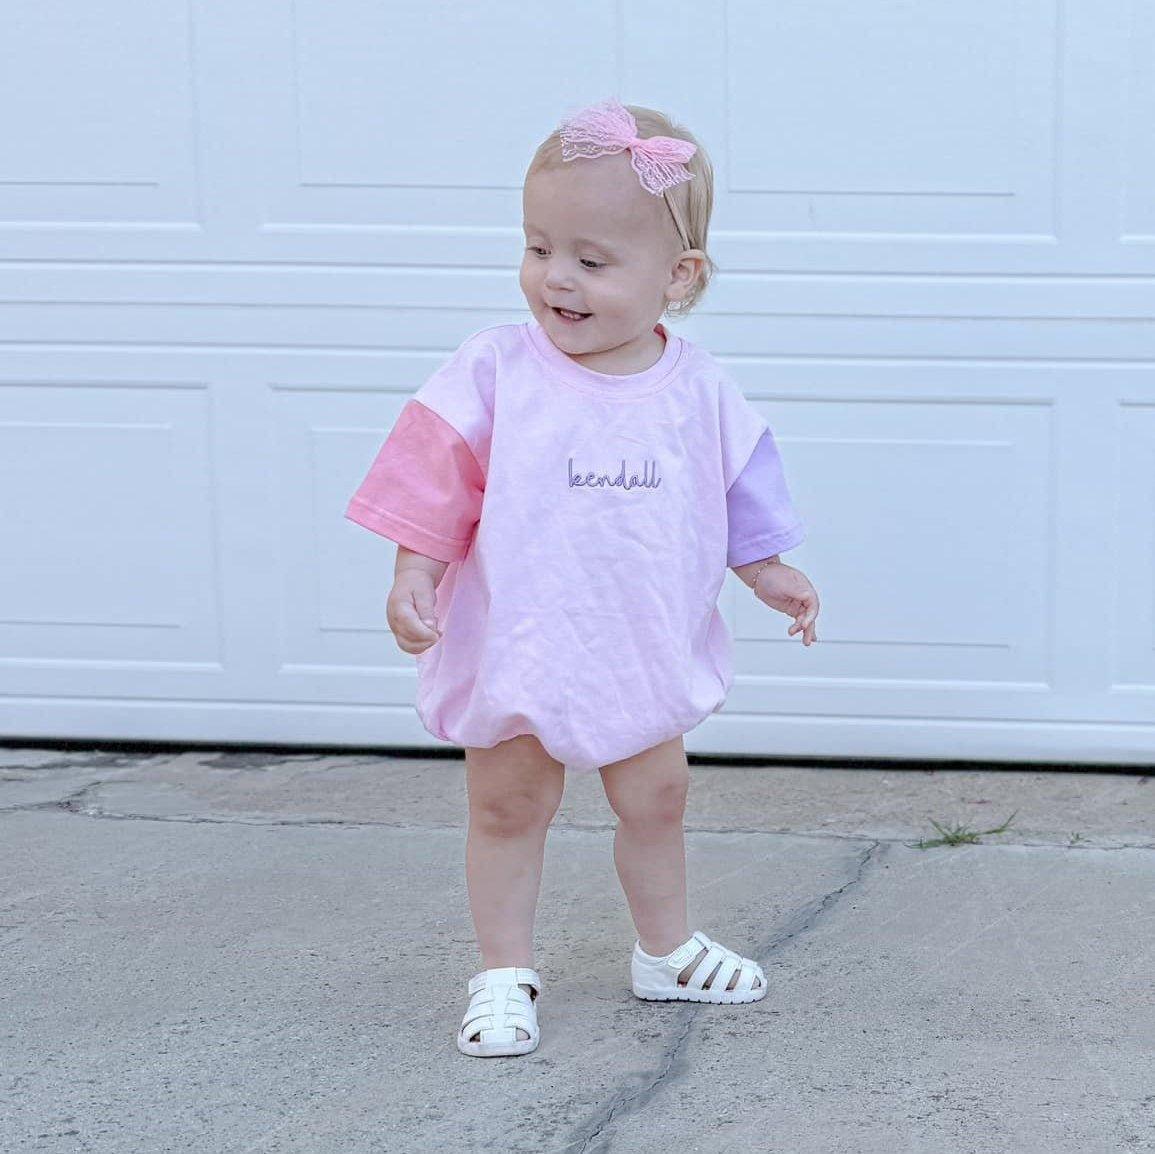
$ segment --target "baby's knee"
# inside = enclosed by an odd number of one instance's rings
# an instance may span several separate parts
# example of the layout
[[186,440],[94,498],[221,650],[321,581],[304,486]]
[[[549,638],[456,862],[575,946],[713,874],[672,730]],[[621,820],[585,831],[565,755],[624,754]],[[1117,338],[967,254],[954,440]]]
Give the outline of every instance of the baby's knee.
[[469,806],[469,821],[472,828],[493,837],[513,838],[544,829],[550,824],[558,808],[560,800],[547,791],[528,791],[512,790],[485,797],[471,796]]
[[679,824],[683,822],[688,792],[688,781],[680,778],[671,781],[647,784],[645,788],[624,791],[612,799],[611,805],[620,820],[635,825],[645,824],[650,825]]

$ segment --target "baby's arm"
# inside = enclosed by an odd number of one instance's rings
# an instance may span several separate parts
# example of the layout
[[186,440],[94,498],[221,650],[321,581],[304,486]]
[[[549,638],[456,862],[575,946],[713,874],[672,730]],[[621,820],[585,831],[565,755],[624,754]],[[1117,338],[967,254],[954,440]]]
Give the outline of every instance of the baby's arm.
[[765,558],[740,565],[732,567],[732,571],[749,587],[753,588],[753,580],[760,567],[768,560],[772,563],[779,563],[778,554],[771,557]]
[[813,624],[818,610],[818,596],[809,579],[800,571],[782,562],[779,554],[802,543],[805,536],[805,527],[792,502],[772,433],[766,430],[742,471],[727,492],[728,540],[728,565],[744,584],[752,588],[757,599],[795,619],[789,630],[790,636],[799,631],[806,646],[816,639]]
[[395,579],[403,572],[417,572],[427,574],[431,579],[432,586],[436,589],[448,568],[449,562],[441,561],[412,550],[402,545],[398,545],[394,575]]
[[801,631],[803,643],[808,646],[817,639],[814,625],[819,609],[819,598],[814,586],[802,571],[783,563],[777,555],[733,568],[742,581],[753,589],[756,598],[765,604],[795,618],[788,631],[789,636]]
[[412,654],[423,652],[437,642],[441,635],[435,617],[436,589],[449,565],[398,544],[393,586],[388,597],[386,609],[388,622],[398,644],[403,651]]
[[397,544],[393,586],[387,598],[387,619],[400,648],[411,655],[425,651],[441,637],[435,616],[436,590],[450,563],[465,557],[479,517],[485,480],[469,446],[444,419],[413,398],[408,401],[361,484],[350,499],[344,516]]

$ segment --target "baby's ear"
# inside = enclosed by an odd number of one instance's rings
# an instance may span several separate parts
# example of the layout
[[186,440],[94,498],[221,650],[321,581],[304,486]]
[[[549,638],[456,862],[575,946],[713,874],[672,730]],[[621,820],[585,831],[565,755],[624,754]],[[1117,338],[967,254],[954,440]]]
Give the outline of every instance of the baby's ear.
[[688,248],[679,258],[673,267],[673,280],[665,294],[670,300],[683,300],[702,274],[702,269],[706,264],[706,255],[698,248]]
[[687,292],[691,288],[701,275],[705,264],[705,255],[701,250],[695,249],[684,250],[673,268],[676,284],[683,286]]

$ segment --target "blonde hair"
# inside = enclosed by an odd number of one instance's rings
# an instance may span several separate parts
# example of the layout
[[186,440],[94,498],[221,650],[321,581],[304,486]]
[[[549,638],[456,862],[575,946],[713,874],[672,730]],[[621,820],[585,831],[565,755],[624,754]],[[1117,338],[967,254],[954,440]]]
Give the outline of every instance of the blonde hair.
[[[672,200],[685,226],[688,248],[701,250],[706,256],[698,277],[682,301],[668,301],[663,316],[683,316],[691,311],[705,292],[718,268],[707,251],[707,239],[713,204],[713,167],[705,149],[689,130],[671,120],[660,111],[636,105],[625,105],[636,121],[639,136],[646,138],[657,135],[669,136],[694,143],[698,149],[685,166],[694,178],[667,189],[665,195]],[[526,182],[537,171],[564,168],[561,150],[560,129],[555,129],[537,148],[525,175]],[[671,213],[671,224],[676,225]]]

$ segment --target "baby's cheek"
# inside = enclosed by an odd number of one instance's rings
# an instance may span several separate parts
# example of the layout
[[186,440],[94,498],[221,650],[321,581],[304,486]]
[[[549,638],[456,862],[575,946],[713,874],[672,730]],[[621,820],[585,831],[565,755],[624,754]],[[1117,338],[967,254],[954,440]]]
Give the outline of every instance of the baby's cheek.
[[628,312],[636,297],[632,292],[623,292],[619,286],[608,286],[601,286],[594,297],[595,302],[600,306],[600,310],[604,313],[617,313]]

